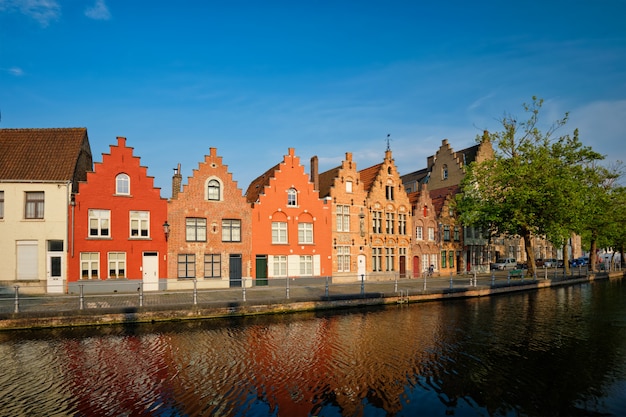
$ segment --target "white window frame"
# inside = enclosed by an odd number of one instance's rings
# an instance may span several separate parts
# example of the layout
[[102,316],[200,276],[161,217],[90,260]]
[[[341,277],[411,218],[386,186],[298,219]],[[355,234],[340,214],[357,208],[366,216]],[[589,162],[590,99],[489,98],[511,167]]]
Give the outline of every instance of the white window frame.
[[386,247],[385,250],[385,271],[390,272],[394,271],[395,269],[395,252],[394,248]]
[[337,231],[342,232],[350,232],[350,205],[337,205],[336,221],[337,225]]
[[130,220],[129,224],[130,226],[129,237],[136,239],[148,239],[150,236],[150,211],[130,211]]
[[423,226],[416,226],[415,230],[416,232],[416,240],[422,241],[423,239]]
[[351,264],[351,246],[337,246],[337,272],[350,272]]
[[345,186],[346,184],[346,193],[353,193],[353,182],[351,181],[346,181]]
[[212,177],[207,179],[206,186],[206,200],[211,201],[222,201],[222,182],[218,178]]
[[130,176],[125,173],[121,173],[116,176],[116,194],[119,195],[130,195]]
[[287,255],[273,255],[272,258],[272,265],[273,277],[287,277]]
[[111,238],[111,210],[95,209],[88,209],[88,236],[91,238]]
[[290,207],[297,207],[298,205],[298,201],[297,190],[293,187],[292,187],[287,190],[287,206]]
[[401,235],[406,235],[406,231],[407,215],[399,212],[398,217],[398,234]]
[[434,227],[428,227],[428,240],[431,241],[435,241],[435,231]]
[[286,222],[272,222],[272,244],[288,244],[288,230]]
[[313,237],[314,237],[313,230],[313,223],[300,222],[298,225],[298,244],[314,244]]
[[299,266],[300,276],[313,276],[313,257],[310,255],[300,255],[299,258]]
[[[108,252],[108,262],[107,275],[109,279],[118,279],[127,277],[127,272],[126,265],[127,267],[126,258],[126,252]],[[112,270],[115,271],[114,275],[110,275]]]
[[386,220],[386,224],[385,231],[387,234],[394,234],[395,222],[395,213],[390,212],[386,212],[388,213],[385,213]]
[[[100,279],[99,268],[99,264],[100,252],[80,252],[80,264],[81,272],[80,279],[83,280],[85,279],[92,280]],[[96,272],[94,277],[93,271]],[[84,271],[87,271],[86,276]]]

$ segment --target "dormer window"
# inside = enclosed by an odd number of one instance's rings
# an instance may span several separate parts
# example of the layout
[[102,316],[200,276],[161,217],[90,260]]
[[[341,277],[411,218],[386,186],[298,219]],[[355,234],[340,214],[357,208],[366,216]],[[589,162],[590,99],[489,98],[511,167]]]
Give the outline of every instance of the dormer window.
[[293,207],[297,206],[297,190],[294,188],[290,188],[287,192],[288,201],[287,202],[287,206]]
[[116,177],[116,194],[123,195],[129,195],[130,193],[130,178],[127,174],[121,173],[123,174],[118,174]]
[[207,188],[207,200],[216,201],[220,201],[221,199],[221,186],[219,181],[215,179],[212,179],[208,181]]

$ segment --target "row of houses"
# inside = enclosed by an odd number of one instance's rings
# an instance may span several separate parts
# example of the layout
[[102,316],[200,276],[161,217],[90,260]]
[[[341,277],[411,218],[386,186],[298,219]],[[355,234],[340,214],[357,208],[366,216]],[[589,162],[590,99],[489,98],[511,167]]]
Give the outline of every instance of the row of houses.
[[457,222],[452,203],[469,163],[493,157],[492,144],[486,139],[470,148],[455,152],[445,139],[435,154],[428,158],[426,168],[401,176],[388,146],[380,163],[360,170],[349,151],[339,166],[319,173],[317,156],[311,158],[308,172],[292,147],[279,162],[254,179],[243,192],[215,148],[211,148],[184,183],[179,164],[172,178],[172,195],[166,199],[123,136],[97,162],[93,161],[86,127],[55,129],[0,129],[0,252],[4,254],[0,269],[0,286],[10,290],[18,284],[21,292],[73,293],[79,284],[104,286],[110,290],[126,283],[143,283],[143,290],[222,288],[245,285],[266,285],[273,279],[291,277],[333,277],[334,282],[418,277],[431,266],[440,274],[457,273],[486,267],[503,250],[507,256],[522,256],[521,247],[503,244],[496,250],[481,234]]

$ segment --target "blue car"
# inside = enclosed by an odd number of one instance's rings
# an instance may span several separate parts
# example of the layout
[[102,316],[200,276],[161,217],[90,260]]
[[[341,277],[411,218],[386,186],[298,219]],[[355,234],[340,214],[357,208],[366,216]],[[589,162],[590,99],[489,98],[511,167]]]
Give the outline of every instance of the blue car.
[[589,264],[589,258],[587,257],[578,257],[580,258],[573,259],[570,264],[573,267],[577,267],[587,265]]

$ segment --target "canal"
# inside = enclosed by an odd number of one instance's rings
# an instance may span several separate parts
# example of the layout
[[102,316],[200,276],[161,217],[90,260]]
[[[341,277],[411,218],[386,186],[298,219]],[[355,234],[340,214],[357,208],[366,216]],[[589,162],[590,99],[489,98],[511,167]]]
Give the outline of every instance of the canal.
[[619,416],[626,411],[626,283],[618,279],[529,292],[455,301],[393,306],[373,309],[147,325],[0,333],[0,415],[13,416],[430,416]]

